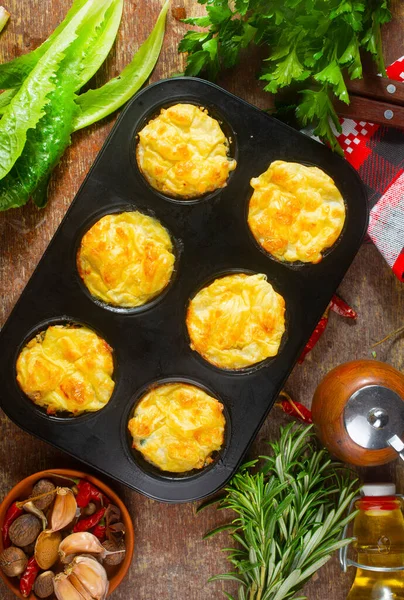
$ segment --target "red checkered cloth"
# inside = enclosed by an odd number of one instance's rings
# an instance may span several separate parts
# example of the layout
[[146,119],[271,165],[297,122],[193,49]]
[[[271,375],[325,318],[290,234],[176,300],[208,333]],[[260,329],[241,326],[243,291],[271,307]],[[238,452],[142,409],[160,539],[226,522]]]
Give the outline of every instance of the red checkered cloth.
[[[404,133],[400,130],[362,121],[356,121],[348,119],[341,119],[342,133],[337,137],[347,159],[359,173],[366,187],[371,210],[368,235],[380,251],[400,281],[404,281]],[[386,69],[390,79],[404,82],[404,56]]]

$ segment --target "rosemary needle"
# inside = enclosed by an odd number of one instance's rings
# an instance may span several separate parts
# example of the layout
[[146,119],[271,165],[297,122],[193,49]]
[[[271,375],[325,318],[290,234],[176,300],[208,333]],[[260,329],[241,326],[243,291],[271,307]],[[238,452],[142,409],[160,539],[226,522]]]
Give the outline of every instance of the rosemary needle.
[[[254,470],[251,463],[237,474],[226,489],[226,497],[218,503],[218,508],[232,509],[237,515],[229,526],[235,546],[226,550],[234,569],[231,573],[214,576],[210,580],[233,580],[239,583],[237,600],[285,600],[294,596],[319,568],[329,560],[333,552],[350,543],[350,539],[341,539],[342,529],[356,514],[345,515],[356,492],[356,481],[348,468],[340,463],[334,463],[325,449],[319,448],[311,427],[292,424],[282,429],[279,441],[270,443],[272,454],[262,457],[264,462],[258,470]],[[208,533],[208,536],[224,530],[222,526]],[[230,593],[224,592],[228,600],[236,600]]]

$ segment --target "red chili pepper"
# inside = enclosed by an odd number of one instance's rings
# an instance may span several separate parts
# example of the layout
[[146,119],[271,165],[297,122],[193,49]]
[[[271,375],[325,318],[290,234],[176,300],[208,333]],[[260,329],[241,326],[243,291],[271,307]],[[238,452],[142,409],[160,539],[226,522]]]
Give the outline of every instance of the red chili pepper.
[[277,407],[278,406],[287,414],[295,417],[305,423],[312,424],[312,415],[311,411],[302,404],[293,400],[286,392],[282,391],[279,396],[285,398],[275,403]]
[[78,491],[76,498],[77,506],[81,508],[85,507],[89,504],[90,500],[91,488],[90,483],[84,480],[79,480],[77,485]]
[[7,510],[2,528],[2,535],[3,545],[4,549],[8,548],[11,544],[10,540],[8,535],[10,527],[17,518],[22,515],[24,511],[18,507],[15,501]]
[[101,543],[105,541],[106,537],[106,525],[104,524],[99,523],[92,531],[93,535],[97,537]]
[[356,311],[352,308],[341,298],[338,295],[334,294],[329,305],[331,310],[337,314],[343,317],[352,319],[356,319],[358,315],[357,315]]
[[326,328],[328,321],[328,316],[329,310],[328,307],[323,316],[320,320],[313,332],[302,353],[298,361],[299,365],[303,362],[306,356],[313,348],[316,344]]
[[88,531],[99,524],[99,523],[104,516],[106,511],[105,506],[98,511],[92,515],[88,517],[79,520],[75,525],[72,532],[81,532]]
[[41,570],[36,561],[34,556],[29,559],[26,569],[20,580],[20,593],[25,597],[29,597],[38,574]]
[[77,486],[79,491],[76,497],[76,500],[78,507],[83,508],[87,506],[91,500],[100,503],[104,506],[108,506],[110,502],[109,498],[103,494],[100,490],[89,482],[84,480],[79,480]]

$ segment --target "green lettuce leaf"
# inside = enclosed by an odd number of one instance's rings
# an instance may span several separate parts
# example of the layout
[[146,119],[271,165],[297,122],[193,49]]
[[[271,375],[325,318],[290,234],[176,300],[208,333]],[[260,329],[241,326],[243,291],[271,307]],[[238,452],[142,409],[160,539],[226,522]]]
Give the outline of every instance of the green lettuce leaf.
[[132,61],[117,78],[112,79],[100,88],[88,91],[76,98],[80,111],[74,122],[74,131],[86,127],[107,116],[122,106],[137,92],[150,75],[159,57],[164,37],[166,17],[170,0],[166,0],[151,34],[136,53]]
[[85,4],[88,0],[75,0],[64,21],[60,24],[43,44],[33,51],[18,57],[6,63],[0,65],[0,89],[7,89],[16,87],[20,87],[25,79],[35,66],[40,58],[43,56],[58,36],[65,28],[69,24],[73,18]]
[[49,101],[48,95],[54,91],[57,85],[57,74],[66,52],[78,35],[78,29],[85,19],[97,10],[97,0],[88,0],[59,35],[28,76],[19,90],[6,109],[0,123],[0,180],[7,175],[22,152],[26,143],[28,130],[35,127],[44,114],[44,110]]
[[110,2],[103,2],[94,15],[85,20],[79,28],[80,34],[66,51],[56,78],[56,87],[48,96],[49,101],[44,110],[44,114],[35,128],[28,131],[26,143],[22,153],[9,173],[0,183],[0,211],[24,205],[32,197],[37,206],[42,206],[46,203],[48,182],[53,169],[59,161],[66,148],[70,144],[73,118],[78,110],[75,100],[75,91],[82,72],[88,63],[88,57],[94,55],[94,49],[105,37],[105,29],[116,27],[112,15]]
[[105,15],[105,24],[96,41],[88,53],[79,77],[77,83],[76,91],[78,90],[90,80],[99,69],[107,57],[113,45],[116,38],[121,20],[123,9],[123,0],[113,0]]
[[[90,53],[88,53],[86,62],[77,81],[76,91],[78,90],[90,80],[102,65],[109,53],[114,43],[119,27],[122,15],[123,5],[123,0],[114,0],[108,10],[107,20],[109,21],[108,26],[104,28],[102,33],[99,37],[96,45],[95,43]],[[18,87],[5,90],[0,96],[0,115],[4,114],[6,107],[18,91]],[[32,59],[32,68],[27,72],[27,76],[38,61]],[[28,70],[28,62],[26,67]],[[0,64],[0,71],[2,66]]]
[[18,88],[12,88],[8,90],[6,90],[0,94],[0,115],[4,114],[5,111],[7,107],[18,91]]
[[46,105],[45,113],[37,127],[29,130],[26,143],[23,152],[7,176],[0,181],[0,211],[18,207],[27,203],[30,197],[38,187],[37,195],[35,197],[36,202],[43,206],[46,200],[47,185],[51,171],[59,161],[63,153],[70,142],[72,120],[77,108],[74,99],[74,83],[57,86],[50,96],[50,102]]

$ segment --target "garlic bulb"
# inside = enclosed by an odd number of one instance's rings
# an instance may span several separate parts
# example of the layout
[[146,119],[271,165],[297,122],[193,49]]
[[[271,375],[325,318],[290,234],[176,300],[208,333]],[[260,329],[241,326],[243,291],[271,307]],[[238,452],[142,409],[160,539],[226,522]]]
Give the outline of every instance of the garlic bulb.
[[53,531],[59,531],[71,523],[76,516],[77,506],[75,496],[70,488],[57,488],[55,500],[50,520],[50,529]]
[[76,577],[81,584],[94,600],[105,600],[108,590],[109,584],[106,572],[102,565],[90,557],[77,556],[72,563],[71,572],[74,577],[72,582],[74,586],[74,582]]
[[96,554],[102,557],[106,554],[106,550],[102,545],[96,536],[89,532],[77,532],[66,537],[59,545],[59,552],[62,562],[68,562],[68,557],[74,554]]
[[83,556],[77,556],[69,566],[65,568],[65,573],[56,576],[54,583],[55,594],[58,600],[105,600],[109,588],[109,584],[106,572],[102,565],[92,558]]

